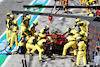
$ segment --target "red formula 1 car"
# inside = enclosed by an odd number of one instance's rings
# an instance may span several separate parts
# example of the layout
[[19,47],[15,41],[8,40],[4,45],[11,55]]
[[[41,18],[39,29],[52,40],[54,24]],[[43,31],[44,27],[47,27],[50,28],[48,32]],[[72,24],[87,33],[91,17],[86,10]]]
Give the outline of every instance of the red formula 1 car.
[[63,49],[64,46],[67,41],[66,37],[64,35],[58,34],[57,35],[56,39],[55,37],[54,39],[54,34],[50,35],[49,35],[46,37],[50,36],[51,37],[53,42],[49,42],[46,44],[46,48],[45,53],[46,55],[51,56],[53,54],[55,54],[62,55]]

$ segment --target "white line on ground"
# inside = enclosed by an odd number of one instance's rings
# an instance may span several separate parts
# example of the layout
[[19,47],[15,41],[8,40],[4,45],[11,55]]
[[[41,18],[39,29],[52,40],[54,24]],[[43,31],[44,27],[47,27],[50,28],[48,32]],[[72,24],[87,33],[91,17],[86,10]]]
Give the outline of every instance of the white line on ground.
[[4,32],[0,37],[0,39],[3,37],[6,32],[5,30]]

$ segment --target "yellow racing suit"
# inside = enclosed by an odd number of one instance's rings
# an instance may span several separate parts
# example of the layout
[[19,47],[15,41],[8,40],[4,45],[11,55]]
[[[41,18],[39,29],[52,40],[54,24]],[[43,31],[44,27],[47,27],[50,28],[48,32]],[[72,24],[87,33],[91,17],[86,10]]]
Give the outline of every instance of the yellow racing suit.
[[19,46],[25,46],[27,42],[27,40],[26,36],[22,38],[18,44],[17,51],[19,48]]
[[10,36],[9,25],[10,19],[6,19],[5,23],[6,21],[6,31],[7,43],[9,42],[9,34]]
[[63,55],[66,55],[67,51],[67,49],[73,46],[74,54],[75,56],[76,54],[76,40],[72,33],[69,33],[67,37],[68,43],[65,44],[63,50]]
[[47,40],[46,42],[46,39],[41,39],[40,42],[39,40],[36,46],[36,47],[39,52],[39,60],[42,60],[42,52],[44,51],[46,44]]
[[[78,27],[83,26],[85,30],[85,32],[88,32],[88,24],[87,26],[86,22],[82,21],[78,22],[77,22],[73,28],[74,29],[77,25]],[[82,27],[81,29],[83,29]]]
[[33,50],[34,51],[30,53],[34,53],[37,49],[39,53],[39,60],[42,60],[42,52],[44,51],[46,44],[47,40],[46,42],[46,39],[42,39],[38,41]]
[[24,37],[22,36],[23,32],[24,32],[28,29],[29,23],[29,21],[24,18],[22,21],[21,26],[21,37]]
[[77,64],[76,62],[77,66],[79,66],[80,60],[82,57],[83,59],[83,65],[86,66],[87,65],[86,60],[86,45],[84,41],[79,41],[78,46],[77,44],[78,48],[78,52],[77,59]]
[[[31,36],[26,45],[28,55],[30,53],[36,52],[35,51],[36,49],[35,44],[37,43],[37,39],[33,36]],[[34,49],[35,49],[35,50],[34,51]],[[30,52],[30,50],[31,50],[31,51]]]
[[15,38],[16,48],[18,45],[18,34],[19,28],[17,24],[16,25],[12,25],[12,33],[10,46],[12,48],[14,42],[14,38]]

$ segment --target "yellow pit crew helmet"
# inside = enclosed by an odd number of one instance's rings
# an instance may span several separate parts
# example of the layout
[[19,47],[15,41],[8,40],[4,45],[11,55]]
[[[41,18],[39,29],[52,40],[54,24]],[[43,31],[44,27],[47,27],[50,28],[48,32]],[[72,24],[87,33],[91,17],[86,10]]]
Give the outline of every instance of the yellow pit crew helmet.
[[13,20],[15,21],[12,23],[17,24],[17,20]]
[[32,16],[28,15],[27,14],[26,19],[30,20],[32,18],[30,17]]
[[33,21],[33,23],[35,26],[39,24],[38,23],[37,21]]
[[79,17],[78,19],[77,17],[75,21],[76,23],[80,21]]
[[5,14],[8,16],[9,16],[12,14],[10,13]]
[[10,18],[13,19],[15,18],[14,15],[10,15]]
[[47,28],[45,29],[49,30],[49,25],[48,25],[44,27]]

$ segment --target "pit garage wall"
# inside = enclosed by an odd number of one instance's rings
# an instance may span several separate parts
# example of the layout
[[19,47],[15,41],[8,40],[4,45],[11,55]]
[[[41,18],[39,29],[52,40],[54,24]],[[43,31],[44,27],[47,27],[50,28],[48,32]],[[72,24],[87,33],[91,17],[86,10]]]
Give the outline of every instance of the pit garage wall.
[[98,37],[100,40],[100,22],[93,22],[95,21],[91,22],[90,23],[88,27],[89,29],[89,39],[91,39],[93,40],[88,43],[89,46],[88,51],[89,49],[90,61],[93,57],[93,51],[95,50],[97,39],[98,41]]

